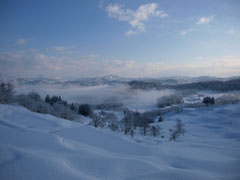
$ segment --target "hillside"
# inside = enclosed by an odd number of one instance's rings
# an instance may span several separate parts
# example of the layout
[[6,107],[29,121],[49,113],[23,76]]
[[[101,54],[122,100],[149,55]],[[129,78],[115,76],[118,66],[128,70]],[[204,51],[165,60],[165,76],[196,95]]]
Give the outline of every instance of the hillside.
[[[180,179],[189,180],[193,179],[197,180],[224,179],[240,179],[240,174],[239,170],[240,164],[240,134],[239,130],[240,126],[240,104],[206,108],[192,109],[185,110],[179,114],[169,114],[164,117],[165,121],[160,124],[163,129],[162,133],[166,138],[161,138],[143,137],[138,135],[133,138],[121,134],[116,132],[112,132],[105,129],[99,129],[47,115],[39,114],[31,112],[21,107],[1,104],[0,109],[0,179],[16,180],[39,179],[54,179],[58,180],[73,179],[140,179],[162,179],[167,180]],[[181,119],[185,125],[186,130],[186,134],[182,136],[175,142],[168,140],[168,129],[173,127],[177,119]]]

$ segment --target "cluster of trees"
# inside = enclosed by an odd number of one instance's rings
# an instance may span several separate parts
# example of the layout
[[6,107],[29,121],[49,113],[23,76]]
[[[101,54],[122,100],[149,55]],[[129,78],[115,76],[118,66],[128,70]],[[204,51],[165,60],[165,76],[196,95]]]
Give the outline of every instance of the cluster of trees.
[[105,109],[103,110],[109,109],[110,110],[115,109],[119,109],[123,107],[123,104],[122,103],[115,100],[111,100],[111,102],[106,102],[103,104],[97,104],[92,106],[96,109]]
[[8,83],[1,83],[0,86],[0,103],[5,104],[13,103],[13,102],[18,104],[34,112],[36,112],[46,114],[50,114],[54,116],[59,117],[64,119],[73,120],[76,118],[77,114],[80,114],[86,116],[90,116],[92,112],[90,105],[86,104],[80,104],[82,105],[74,104],[68,104],[68,102],[64,100],[62,100],[61,96],[54,96],[50,97],[49,95],[46,96],[44,101],[41,97],[37,92],[31,92],[27,94],[23,94],[15,95],[14,87],[12,84]]
[[179,94],[173,94],[175,95],[164,96],[157,99],[157,104],[159,108],[165,108],[163,107],[174,105],[183,103],[183,97]]
[[[142,114],[136,111],[131,111],[128,109],[127,108],[124,112],[125,115],[122,121],[123,125],[123,130],[125,135],[130,135],[133,137],[137,128],[140,130],[141,134],[145,136],[148,135],[155,137],[160,135],[160,131],[161,129],[159,125],[155,125],[151,124],[154,123],[154,117],[152,116],[148,116],[143,113]],[[160,116],[158,120],[158,122],[162,122],[163,120],[161,116]]]
[[61,97],[62,96],[54,96],[50,97],[48,94],[45,98],[45,102],[51,105],[56,104],[54,103],[64,104],[62,105],[67,106],[67,101],[63,101]]
[[90,115],[92,119],[92,122],[90,122],[90,125],[93,125],[95,127],[107,127],[111,129],[113,131],[117,131],[121,128],[119,128],[119,124],[117,120],[117,116],[113,113],[104,111],[102,111],[98,113],[93,113]]
[[203,102],[192,103],[188,104],[184,104],[184,107],[187,108],[196,108],[203,107],[205,105],[207,106],[211,104],[221,105],[230,104],[235,104],[240,103],[240,94],[238,93],[235,93],[231,94],[227,94],[220,96],[216,98],[212,97],[204,97],[202,101]]
[[208,106],[210,104],[215,104],[215,98],[213,97],[204,97],[202,103],[206,104]]
[[93,113],[92,110],[91,106],[88,104],[81,104],[80,106],[79,104],[78,113],[84,116],[89,116]]
[[217,98],[216,99],[215,103],[219,105],[229,104],[233,104],[240,103],[240,94],[238,93],[234,94],[231,94],[223,95]]
[[143,130],[143,134],[146,135],[147,131],[148,127],[149,129],[149,124],[154,122],[154,119],[151,117],[143,115],[138,112],[130,111],[129,109],[125,109],[124,112],[125,115],[123,119],[124,134],[126,135],[130,133],[132,136],[134,133],[134,129],[135,131],[136,127],[141,127]]
[[[95,127],[102,127],[100,128],[106,127],[110,128],[113,131],[123,131],[125,135],[129,135],[133,137],[137,129],[140,130],[140,133],[145,136],[148,135],[155,137],[160,135],[160,131],[161,129],[159,125],[152,125],[153,122],[154,124],[154,117],[148,116],[143,113],[143,114],[140,113],[136,111],[132,111],[128,109],[124,109],[124,116],[122,120],[118,121],[116,116],[114,113],[103,111],[96,113],[91,112],[90,116],[93,120],[89,124]],[[163,118],[160,116],[158,120],[158,122],[162,122]]]
[[129,86],[134,89],[138,89],[147,90],[156,89],[160,90],[158,89],[163,89],[164,87],[162,84],[162,83],[156,81],[156,82],[139,81],[138,81],[132,81],[128,83]]
[[61,96],[57,96],[53,95],[51,98],[49,95],[46,96],[44,101],[43,101],[38,93],[34,92],[30,92],[29,94],[25,95],[26,94],[17,95],[16,99],[18,104],[32,111],[40,113],[49,114],[65,119],[72,120],[76,119],[78,113],[79,114],[85,116],[91,116],[93,112],[91,106],[88,104],[79,104],[75,103],[68,104],[67,100],[62,100]]
[[4,104],[8,104],[14,101],[14,94],[15,94],[14,90],[14,86],[12,84],[8,83],[1,83],[0,86],[0,103]]
[[34,92],[31,92],[26,95],[27,94],[21,94],[16,96],[16,102],[20,105],[34,112],[36,112],[46,114],[50,114],[57,117],[70,120],[74,120],[75,119],[77,114],[76,111],[71,109],[71,105],[68,104],[67,101],[62,101],[61,98],[62,97],[54,98],[58,96],[52,96],[54,97],[49,99],[51,100],[49,102],[47,97],[49,97],[47,94],[47,96],[44,101],[38,93]]

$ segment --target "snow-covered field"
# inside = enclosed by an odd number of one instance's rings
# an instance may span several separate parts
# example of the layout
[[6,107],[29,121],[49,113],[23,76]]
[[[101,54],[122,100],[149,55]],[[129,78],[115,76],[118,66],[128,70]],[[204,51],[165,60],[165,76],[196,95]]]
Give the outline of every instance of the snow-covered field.
[[[111,180],[116,179],[150,179],[204,180],[213,179],[217,180],[230,179],[235,180],[240,179],[240,104],[214,107],[207,107],[196,109],[188,109],[179,114],[169,114],[164,117],[165,121],[161,123],[163,138],[143,137],[138,135],[133,138],[124,135],[118,132],[111,132],[110,130],[100,129],[74,122],[53,117],[53,116],[34,113],[20,107],[8,105],[0,105],[0,179],[4,180],[51,179],[63,180],[70,179],[107,179]],[[172,128],[176,123],[176,119],[181,119],[185,126],[186,134],[182,136],[175,142],[168,139],[168,128]]]

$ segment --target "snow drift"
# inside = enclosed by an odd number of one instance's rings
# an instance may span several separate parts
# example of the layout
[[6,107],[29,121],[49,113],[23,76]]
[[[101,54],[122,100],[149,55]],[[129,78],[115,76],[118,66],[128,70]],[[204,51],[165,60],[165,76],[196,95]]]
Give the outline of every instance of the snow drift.
[[240,105],[228,105],[217,107],[193,109],[184,110],[181,114],[170,114],[165,117],[165,121],[161,124],[167,137],[167,128],[172,127],[176,123],[176,119],[181,119],[185,125],[187,133],[176,142],[170,142],[166,139],[137,136],[133,138],[102,129],[97,129],[92,127],[46,115],[31,112],[21,107],[6,105],[0,105],[0,179],[16,180],[37,179],[55,179],[59,180],[72,179],[107,179],[111,180],[116,179],[162,179],[166,180],[179,179],[189,180],[228,179],[240,179],[240,174],[239,170],[240,164],[240,134],[239,130],[240,126]]

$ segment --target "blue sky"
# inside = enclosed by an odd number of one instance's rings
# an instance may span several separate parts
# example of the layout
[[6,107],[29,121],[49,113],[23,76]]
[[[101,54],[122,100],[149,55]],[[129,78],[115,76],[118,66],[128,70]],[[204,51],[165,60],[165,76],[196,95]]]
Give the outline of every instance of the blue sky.
[[29,77],[43,76],[64,78],[101,76],[111,74],[128,77],[142,77],[147,76],[151,77],[174,76],[199,76],[203,75],[222,76],[233,76],[240,75],[240,1],[236,0],[161,0],[123,0],[119,1],[103,0],[44,0],[40,1],[34,0],[1,0],[0,5],[0,68],[2,76]]

